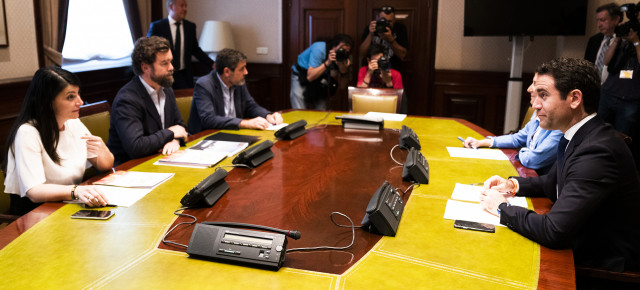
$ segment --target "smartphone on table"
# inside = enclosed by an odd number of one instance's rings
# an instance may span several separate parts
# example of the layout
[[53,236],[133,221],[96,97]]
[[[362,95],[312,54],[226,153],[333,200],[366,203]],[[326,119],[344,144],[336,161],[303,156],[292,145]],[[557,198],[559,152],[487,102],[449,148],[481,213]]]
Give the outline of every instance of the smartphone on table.
[[105,220],[110,218],[115,214],[113,211],[107,210],[80,210],[75,213],[71,215],[71,218],[82,219],[94,219]]

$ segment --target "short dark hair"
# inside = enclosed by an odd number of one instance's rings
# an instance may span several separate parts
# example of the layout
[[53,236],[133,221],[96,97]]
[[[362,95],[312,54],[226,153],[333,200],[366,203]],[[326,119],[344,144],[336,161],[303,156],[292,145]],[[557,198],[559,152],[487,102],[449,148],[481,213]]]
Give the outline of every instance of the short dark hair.
[[[72,73],[59,67],[50,66],[41,68],[35,73],[30,83],[22,105],[21,110],[12,127],[7,138],[2,158],[6,158],[11,149],[16,136],[17,132],[21,125],[30,122],[36,128],[39,133],[42,144],[46,152],[55,163],[60,164],[60,158],[56,151],[59,137],[59,130],[58,125],[53,107],[53,103],[58,94],[64,90],[68,85],[80,86],[80,81],[78,77]],[[2,164],[3,169],[6,170],[7,160],[4,160]]]
[[561,93],[561,99],[565,100],[568,95],[572,90],[577,89],[582,92],[584,109],[586,113],[590,114],[596,112],[599,104],[600,94],[600,75],[595,65],[589,61],[582,59],[568,58],[562,57],[542,64],[536,70],[537,75],[549,75],[554,79],[556,89]]
[[247,59],[246,55],[239,51],[234,49],[225,48],[218,53],[215,61],[216,67],[216,71],[221,75],[224,71],[225,66],[234,72],[238,64],[242,61],[246,61]]
[[623,21],[623,14],[621,10],[619,5],[615,3],[609,3],[600,6],[596,9],[596,13],[602,12],[603,11],[607,11],[612,20],[613,19],[617,16],[618,18],[619,16],[619,21]]
[[372,43],[369,47],[368,51],[367,52],[367,57],[370,58],[374,55],[376,55],[382,53],[384,54],[386,52],[385,47],[380,44],[376,43]]
[[351,49],[353,49],[353,41],[352,37],[346,34],[336,34],[333,38],[333,39],[329,41],[327,47],[332,48],[340,44],[340,43],[344,43],[350,46]]
[[157,36],[152,36],[148,37],[141,37],[136,41],[135,46],[131,55],[133,68],[136,75],[143,75],[142,67],[142,63],[153,65],[156,59],[156,54],[159,52],[166,52],[170,50],[170,46],[169,42],[166,38]]

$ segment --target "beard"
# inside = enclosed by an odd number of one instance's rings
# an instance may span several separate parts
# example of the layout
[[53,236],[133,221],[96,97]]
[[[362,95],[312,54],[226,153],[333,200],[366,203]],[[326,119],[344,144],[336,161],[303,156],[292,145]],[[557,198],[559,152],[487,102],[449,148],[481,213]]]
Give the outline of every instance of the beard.
[[245,84],[246,82],[246,81],[244,78],[238,81],[232,82],[232,85],[235,86],[241,86]]
[[171,71],[168,73],[164,75],[156,75],[155,71],[156,70],[152,69],[151,74],[151,80],[155,82],[161,86],[167,88],[171,87],[174,81],[174,79],[172,75],[174,71]]

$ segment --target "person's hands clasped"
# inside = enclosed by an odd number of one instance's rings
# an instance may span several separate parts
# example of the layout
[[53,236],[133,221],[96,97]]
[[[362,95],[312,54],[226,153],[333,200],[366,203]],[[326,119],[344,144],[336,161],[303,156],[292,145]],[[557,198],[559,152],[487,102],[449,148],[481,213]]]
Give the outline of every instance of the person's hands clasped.
[[514,183],[509,181],[509,180],[501,177],[497,175],[494,175],[485,181],[483,187],[485,190],[490,189],[498,191],[503,193],[512,192],[515,190],[514,185]]
[[262,117],[258,117],[251,119],[243,120],[240,122],[239,127],[245,129],[257,129],[262,130],[267,129],[270,125],[271,127],[271,123],[266,119]]
[[266,115],[266,119],[270,124],[274,125],[278,125],[282,123],[283,121],[281,114],[277,112],[274,113]]
[[100,190],[93,186],[77,186],[75,190],[75,195],[79,200],[85,204],[90,207],[100,207],[108,205],[108,200],[103,194]]
[[480,203],[484,210],[494,215],[498,216],[498,206],[503,203],[508,202],[506,198],[505,194],[493,189],[486,189],[481,192]]

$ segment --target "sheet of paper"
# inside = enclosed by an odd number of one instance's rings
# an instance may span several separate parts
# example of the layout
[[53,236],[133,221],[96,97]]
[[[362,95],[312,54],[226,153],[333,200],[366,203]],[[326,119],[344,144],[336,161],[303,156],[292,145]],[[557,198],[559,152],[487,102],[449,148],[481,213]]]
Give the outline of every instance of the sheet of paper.
[[404,114],[385,113],[375,112],[369,112],[364,115],[366,117],[373,117],[382,118],[386,121],[403,121],[406,117],[408,115]]
[[446,147],[451,157],[472,158],[482,159],[503,160],[509,160],[507,156],[499,149],[476,149],[460,147]]
[[228,152],[221,152],[206,150],[191,150],[181,150],[177,151],[170,155],[165,156],[153,164],[158,165],[183,166],[205,168],[210,167],[216,164],[222,160],[227,157]]
[[95,182],[94,181],[94,185],[105,185],[112,186],[141,188],[145,187],[150,188],[154,187],[160,184],[174,176],[174,173],[158,173],[148,172],[126,171],[117,171],[116,173],[112,173],[101,179]]
[[[473,202],[478,203],[480,202],[480,195],[482,191],[483,187],[481,186],[474,186],[466,184],[456,183],[451,198],[456,200]],[[511,196],[507,198],[508,202],[513,206],[519,206],[527,208],[527,204],[526,197],[515,197]]]
[[493,224],[499,226],[504,226],[499,223],[499,217],[498,217],[487,212],[483,209],[479,203],[473,203],[448,199],[444,215],[444,219],[457,220],[463,220],[476,222]]
[[197,144],[191,147],[187,148],[187,150],[198,150],[209,151],[218,153],[224,153],[228,156],[232,156],[236,154],[244,149],[248,147],[249,143],[247,142],[235,142],[231,141],[211,140],[204,139]]
[[153,188],[130,188],[122,187],[108,186],[96,185],[97,188],[105,195],[108,200],[109,204],[125,207],[129,207],[142,198],[147,194],[153,190]]
[[278,125],[272,125],[265,129],[266,130],[276,131],[289,125],[288,123],[282,123]]

